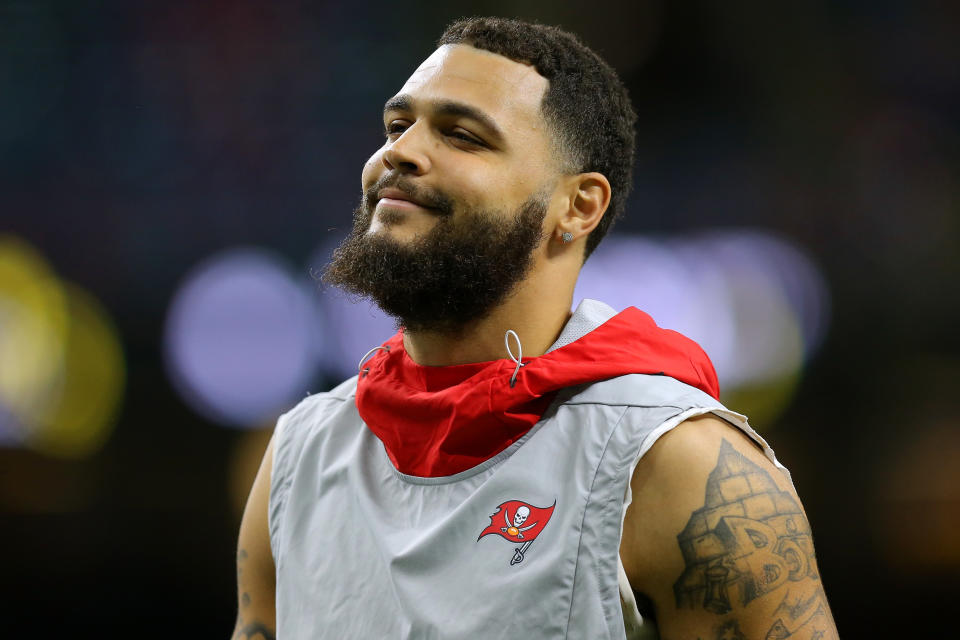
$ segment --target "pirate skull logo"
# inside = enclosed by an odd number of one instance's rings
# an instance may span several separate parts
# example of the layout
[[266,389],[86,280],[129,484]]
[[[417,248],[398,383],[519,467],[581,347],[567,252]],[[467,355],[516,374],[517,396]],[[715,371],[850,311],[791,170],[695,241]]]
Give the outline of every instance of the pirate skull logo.
[[513,522],[511,523],[506,509],[504,509],[504,519],[507,526],[500,529],[504,532],[519,539],[524,539],[523,532],[533,528],[538,523],[534,523],[525,527],[520,526],[526,521],[530,514],[530,509],[526,506],[521,505],[517,508],[513,518]]

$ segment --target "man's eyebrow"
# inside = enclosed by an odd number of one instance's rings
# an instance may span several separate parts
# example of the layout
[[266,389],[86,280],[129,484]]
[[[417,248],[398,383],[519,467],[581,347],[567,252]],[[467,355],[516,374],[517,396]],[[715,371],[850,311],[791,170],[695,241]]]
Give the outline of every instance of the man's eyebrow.
[[[462,102],[451,100],[441,100],[429,103],[431,111],[436,116],[458,116],[475,120],[485,127],[498,142],[503,143],[505,138],[500,128],[492,117],[476,107]],[[413,111],[414,100],[408,95],[400,94],[389,99],[385,104],[384,113],[391,111]]]
[[408,111],[412,110],[412,100],[407,94],[400,94],[391,98],[385,103],[383,111],[386,113],[390,111]]

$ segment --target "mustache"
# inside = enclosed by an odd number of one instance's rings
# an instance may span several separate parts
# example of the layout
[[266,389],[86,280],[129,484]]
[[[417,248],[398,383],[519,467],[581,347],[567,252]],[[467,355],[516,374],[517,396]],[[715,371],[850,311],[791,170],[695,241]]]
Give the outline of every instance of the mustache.
[[386,188],[394,188],[403,192],[411,198],[435,210],[442,215],[449,215],[453,213],[454,205],[453,199],[438,190],[417,185],[410,179],[398,174],[385,174],[373,185],[363,193],[363,199],[366,210],[371,213],[376,204],[379,191]]

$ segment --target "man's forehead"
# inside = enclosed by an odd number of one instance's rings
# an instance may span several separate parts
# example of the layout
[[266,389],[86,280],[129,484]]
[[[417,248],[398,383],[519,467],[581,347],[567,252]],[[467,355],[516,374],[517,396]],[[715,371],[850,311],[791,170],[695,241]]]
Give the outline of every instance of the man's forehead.
[[520,118],[526,120],[532,118],[539,120],[540,104],[548,86],[548,80],[540,75],[533,66],[517,62],[498,54],[466,45],[457,44],[443,46],[434,51],[413,73],[398,93],[408,95],[419,101],[459,100],[482,109],[498,120]]

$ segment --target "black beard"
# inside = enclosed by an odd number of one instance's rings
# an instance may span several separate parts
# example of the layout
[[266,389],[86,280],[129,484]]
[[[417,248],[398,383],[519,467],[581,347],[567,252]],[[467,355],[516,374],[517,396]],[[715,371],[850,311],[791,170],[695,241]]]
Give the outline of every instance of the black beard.
[[402,244],[383,233],[366,235],[372,219],[372,198],[366,196],[354,212],[354,227],[350,234],[336,250],[322,277],[323,282],[372,300],[387,314],[397,319],[399,326],[413,332],[435,332],[457,336],[471,324],[486,317],[513,292],[517,284],[525,278],[533,264],[533,252],[544,239],[542,227],[548,204],[546,196],[535,196],[522,205],[511,219],[495,212],[458,209],[456,213],[444,213],[442,207],[435,225],[429,232]]

